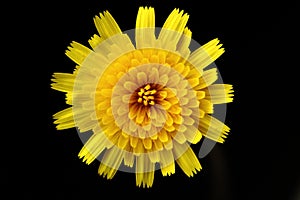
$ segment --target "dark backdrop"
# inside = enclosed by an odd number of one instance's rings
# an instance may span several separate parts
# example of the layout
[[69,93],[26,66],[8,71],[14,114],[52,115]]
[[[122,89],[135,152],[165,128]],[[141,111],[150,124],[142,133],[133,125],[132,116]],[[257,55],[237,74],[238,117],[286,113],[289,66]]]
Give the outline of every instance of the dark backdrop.
[[[18,5],[22,12],[15,12],[16,18],[13,22],[19,26],[14,33],[18,36],[13,39],[18,46],[17,51],[27,55],[20,67],[19,75],[26,73],[24,85],[18,85],[17,91],[21,92],[27,88],[32,88],[21,95],[23,103],[15,102],[21,112],[22,123],[12,126],[23,130],[17,132],[26,138],[18,137],[18,147],[23,147],[15,154],[17,163],[12,167],[6,167],[13,170],[9,173],[3,173],[16,193],[27,199],[48,197],[52,199],[101,199],[113,197],[124,198],[181,198],[188,198],[214,200],[279,199],[296,200],[300,199],[299,154],[298,142],[300,138],[297,128],[298,93],[297,86],[298,51],[299,35],[295,28],[299,25],[299,5],[296,1],[270,2],[239,1],[235,3],[224,1],[220,2],[212,1],[144,0],[76,1],[66,0],[64,1],[41,1],[34,3],[23,3]],[[118,23],[122,30],[134,29],[138,6],[154,6],[156,15],[156,26],[162,26],[166,18],[174,8],[180,8],[191,15],[187,26],[193,31],[193,39],[202,44],[216,37],[223,43],[226,51],[216,62],[225,83],[233,84],[235,92],[234,102],[227,105],[226,123],[232,128],[229,136],[224,144],[217,144],[207,157],[200,159],[203,170],[192,178],[187,178],[176,165],[176,174],[164,178],[158,170],[155,174],[154,185],[150,190],[135,187],[135,175],[119,171],[112,180],[107,180],[97,175],[99,161],[94,161],[89,167],[76,157],[82,145],[75,129],[56,131],[51,115],[64,108],[64,94],[50,89],[52,72],[71,72],[75,65],[64,53],[70,42],[75,41],[87,45],[87,41],[96,31],[93,21],[94,16],[105,10],[109,10]],[[198,149],[197,145],[192,148]]]

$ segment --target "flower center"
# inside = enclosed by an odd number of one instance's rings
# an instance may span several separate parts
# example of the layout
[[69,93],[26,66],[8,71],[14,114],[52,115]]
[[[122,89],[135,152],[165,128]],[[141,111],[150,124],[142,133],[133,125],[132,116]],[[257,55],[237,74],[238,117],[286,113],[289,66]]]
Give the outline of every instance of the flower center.
[[157,92],[158,91],[152,88],[150,84],[148,84],[145,86],[140,88],[137,93],[138,95],[138,97],[137,102],[144,105],[145,106],[152,105],[150,106],[155,105],[155,95]]

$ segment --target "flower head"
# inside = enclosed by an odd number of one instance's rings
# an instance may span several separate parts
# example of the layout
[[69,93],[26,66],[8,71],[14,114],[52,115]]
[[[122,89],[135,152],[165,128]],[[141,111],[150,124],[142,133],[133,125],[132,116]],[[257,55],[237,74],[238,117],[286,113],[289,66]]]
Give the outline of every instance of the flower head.
[[[66,103],[71,106],[55,114],[54,119],[58,130],[77,127],[81,135],[85,135],[87,131],[92,133],[79,153],[79,157],[88,164],[97,159],[101,161],[98,173],[109,179],[113,178],[117,171],[124,165],[127,169],[134,169],[137,186],[151,187],[154,179],[154,173],[158,166],[164,176],[175,173],[175,161],[187,176],[192,176],[201,170],[201,166],[190,145],[198,143],[203,136],[220,143],[224,142],[229,129],[224,123],[212,116],[214,112],[214,104],[224,104],[232,101],[233,93],[232,86],[228,84],[215,83],[218,78],[217,69],[213,67],[205,70],[225,51],[217,38],[193,51],[190,50],[191,38],[191,32],[186,26],[189,16],[182,11],[175,9],[171,13],[158,33],[155,26],[154,11],[153,7],[139,7],[136,23],[136,29],[132,32],[122,32],[112,16],[107,11],[93,18],[99,35],[94,35],[89,41],[91,49],[73,41],[65,54],[77,64],[73,73],[53,73],[52,88],[66,93]],[[134,39],[130,38],[134,34]]]

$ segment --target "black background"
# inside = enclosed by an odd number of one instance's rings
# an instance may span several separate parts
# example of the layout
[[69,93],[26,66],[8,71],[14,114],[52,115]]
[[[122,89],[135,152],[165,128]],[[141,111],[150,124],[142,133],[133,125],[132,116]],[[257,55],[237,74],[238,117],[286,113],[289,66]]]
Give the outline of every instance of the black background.
[[[8,179],[4,184],[13,187],[14,191],[24,199],[46,198],[57,199],[100,199],[113,197],[124,198],[159,198],[163,197],[176,198],[180,197],[213,200],[279,199],[296,200],[300,199],[299,131],[297,127],[298,96],[297,79],[299,33],[295,31],[299,23],[299,5],[296,1],[270,2],[239,1],[235,2],[158,0],[86,1],[66,1],[46,1],[18,4],[21,12],[13,12],[15,28],[12,49],[20,56],[10,60],[13,64],[20,61],[18,75],[26,79],[11,92],[18,93],[19,98],[15,99],[18,115],[13,115],[10,119],[23,119],[12,126],[13,143],[20,149],[10,157],[16,164],[3,166],[3,177]],[[156,26],[162,26],[166,18],[174,8],[181,8],[190,15],[188,26],[193,33],[193,39],[202,44],[218,37],[227,51],[216,62],[225,83],[233,84],[235,91],[234,103],[228,104],[226,122],[231,128],[230,135],[224,144],[217,144],[207,157],[200,159],[203,169],[191,179],[185,176],[177,165],[175,175],[163,178],[159,170],[155,172],[154,186],[150,189],[136,188],[135,183],[135,174],[118,172],[112,180],[107,180],[97,175],[99,161],[94,161],[89,167],[76,157],[82,145],[75,129],[57,131],[53,124],[52,115],[65,107],[63,93],[50,89],[51,75],[55,72],[72,72],[75,65],[64,53],[70,42],[75,41],[88,46],[88,40],[96,31],[93,21],[93,17],[103,11],[108,10],[116,20],[122,30],[134,29],[138,6],[154,6],[156,16]],[[6,148],[5,154],[13,153]],[[198,149],[197,145],[192,148]]]

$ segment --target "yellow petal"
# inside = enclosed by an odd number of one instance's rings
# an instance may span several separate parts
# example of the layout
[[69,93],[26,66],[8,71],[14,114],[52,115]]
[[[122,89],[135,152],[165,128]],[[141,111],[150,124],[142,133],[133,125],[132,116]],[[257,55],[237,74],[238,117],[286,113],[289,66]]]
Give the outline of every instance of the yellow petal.
[[100,165],[98,169],[98,174],[104,176],[102,177],[106,177],[108,179],[112,179],[116,173],[117,171],[117,169],[112,168],[102,163],[100,163]]
[[94,34],[92,38],[91,36],[91,39],[88,40],[89,43],[92,48],[95,49],[103,40],[104,39],[98,36],[99,35]]
[[51,88],[59,91],[66,92],[72,92],[73,90],[74,83],[76,76],[74,74],[66,73],[54,73],[53,75],[53,79],[51,79],[51,81],[55,82],[51,84]]
[[152,186],[153,184],[154,179],[155,163],[152,163],[149,159],[147,154],[142,154],[136,157],[136,184],[139,188],[141,186],[145,188],[146,187],[148,188]]
[[125,148],[127,145],[129,141],[129,137],[126,137],[122,134],[121,134],[118,140],[118,147],[122,149],[126,149]]
[[59,124],[55,127],[59,130],[71,128],[75,127],[75,123],[74,120],[72,107],[68,108],[67,108],[53,115],[53,118],[57,120],[54,121],[54,124]]
[[136,31],[135,37],[136,45],[137,49],[154,47],[155,37],[155,18],[154,9],[151,7],[140,7],[137,16],[135,33]]
[[117,34],[121,33],[121,30],[115,20],[108,11],[107,11],[102,14],[101,12],[100,14],[100,18],[99,16],[95,16],[94,21],[96,28],[97,29],[99,33],[101,38],[105,39]]
[[219,40],[218,39],[214,39],[206,44],[198,48],[198,49],[191,53],[191,54],[188,60],[192,65],[201,70],[203,69],[213,62],[225,52],[224,48],[219,48],[223,45],[222,44],[218,44]]
[[158,137],[161,142],[167,142],[168,140],[168,136],[165,130],[163,129],[158,133]]
[[200,102],[199,108],[205,112],[206,113],[212,114],[214,110],[214,106],[213,106],[212,102],[206,99],[201,99]]
[[134,136],[130,137],[130,145],[134,148],[136,148],[137,144],[139,139],[136,137],[132,137]]
[[191,87],[194,87],[198,85],[199,83],[199,78],[192,78],[187,80],[189,81]]
[[142,155],[144,153],[145,149],[143,145],[142,139],[138,139],[138,141],[136,147],[134,148],[134,152],[138,155]]
[[54,114],[53,117],[55,119],[59,119],[63,118],[62,119],[66,118],[73,117],[73,112],[72,107],[68,107],[70,108],[67,108]]
[[75,127],[75,123],[74,120],[72,121],[70,121],[58,124],[56,127],[57,130],[60,130],[67,129]]
[[154,143],[155,149],[160,150],[164,149],[163,148],[163,143],[159,140],[155,140]]
[[89,48],[85,47],[85,46],[73,41],[70,45],[70,46],[66,52],[66,55],[77,64],[80,65],[81,65],[88,55],[92,52]]
[[146,138],[142,140],[144,145],[145,149],[149,149],[148,150],[152,148],[152,140],[150,138]]
[[[175,155],[179,156],[177,160],[176,161],[177,163],[186,175],[190,177],[197,173],[197,171],[199,171],[201,170],[201,166],[198,159],[191,148],[189,146],[181,144],[175,144],[174,149]],[[185,149],[186,147],[186,149],[182,155],[178,155]]]
[[170,175],[175,173],[175,163],[173,162],[169,165],[161,168],[161,171],[163,176],[168,176],[166,175],[170,176]]
[[136,28],[151,28],[155,27],[155,19],[154,8],[150,7],[140,7],[138,11],[136,22]]
[[106,147],[106,136],[102,133],[96,133],[98,134],[93,134],[89,139],[84,145],[84,146],[78,154],[79,158],[83,158],[83,162],[84,161],[88,164],[89,164],[97,158],[100,154]]
[[136,119],[136,123],[141,124],[142,124],[146,116],[146,109],[145,111],[144,107],[140,106],[138,110],[136,115],[137,115]]
[[166,20],[158,37],[158,40],[161,44],[164,49],[175,51],[177,47],[177,44],[180,38],[187,23],[189,16],[187,13],[183,14],[183,10],[179,12],[179,9],[174,9],[171,13]]
[[203,135],[204,136],[217,142],[222,143],[223,143],[225,138],[227,137],[228,133],[230,130],[230,128],[222,122],[215,118],[207,114],[200,120],[199,127],[199,129]]

